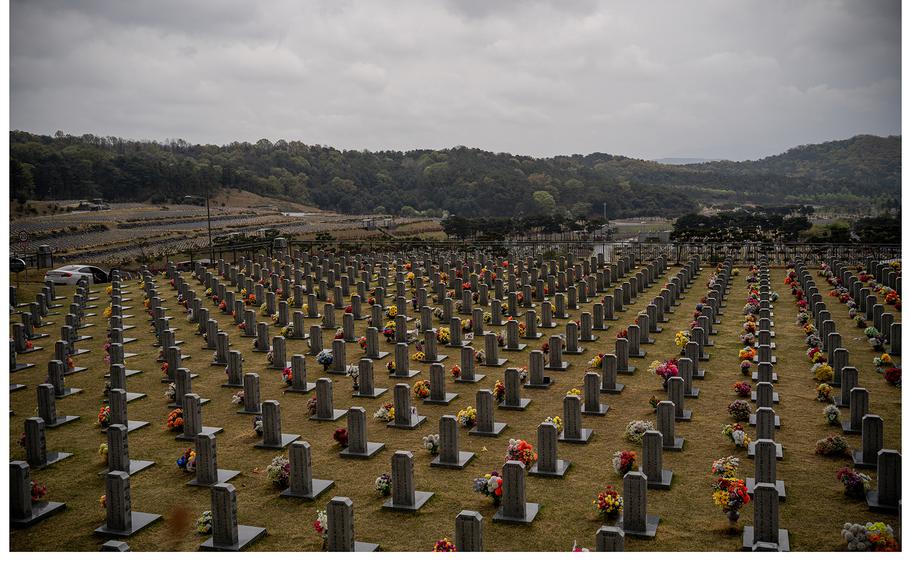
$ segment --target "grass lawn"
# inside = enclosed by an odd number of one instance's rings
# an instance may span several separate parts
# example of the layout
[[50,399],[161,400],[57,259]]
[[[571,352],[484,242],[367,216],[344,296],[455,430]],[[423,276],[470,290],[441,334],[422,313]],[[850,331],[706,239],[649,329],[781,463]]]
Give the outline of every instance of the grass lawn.
[[[391,429],[371,418],[374,411],[393,398],[391,389],[378,399],[352,398],[349,378],[335,376],[334,407],[364,406],[368,414],[368,440],[387,444],[384,451],[368,461],[341,460],[331,434],[347,420],[328,423],[307,420],[307,396],[284,394],[280,370],[266,370],[266,354],[251,352],[252,338],[241,338],[228,314],[213,315],[245,356],[244,371],[260,374],[262,400],[280,400],[284,433],[299,434],[311,444],[314,476],[336,482],[316,503],[281,498],[264,473],[275,452],[257,449],[250,416],[236,413],[222,367],[210,366],[211,357],[175,302],[176,292],[161,275],[157,282],[188,360],[184,364],[198,374],[193,390],[211,402],[203,407],[204,425],[225,428],[217,437],[219,467],[243,471],[232,482],[237,489],[239,522],[268,528],[268,533],[251,550],[321,550],[321,540],[311,527],[316,511],[335,495],[353,499],[357,540],[379,543],[384,550],[427,551],[442,537],[454,538],[454,517],[465,508],[483,514],[486,550],[569,550],[573,542],[594,549],[594,533],[602,523],[591,501],[605,485],[623,486],[610,461],[614,451],[637,448],[623,439],[623,429],[630,420],[654,418],[648,398],[662,395],[659,378],[646,373],[650,362],[677,356],[674,333],[687,327],[694,307],[704,292],[710,270],[706,268],[647,350],[646,358],[631,360],[638,372],[618,379],[627,386],[623,394],[601,397],[611,408],[605,417],[584,416],[583,425],[596,431],[589,445],[558,444],[559,457],[573,462],[564,480],[527,477],[527,499],[542,505],[535,523],[526,527],[491,523],[495,509],[489,499],[472,491],[472,478],[502,467],[509,437],[520,437],[536,444],[536,426],[548,416],[561,415],[563,395],[572,387],[581,388],[588,360],[599,352],[613,352],[615,335],[659,292],[660,285],[647,290],[596,343],[583,343],[585,354],[564,356],[572,365],[549,390],[524,390],[533,400],[526,412],[496,411],[496,419],[509,425],[499,438],[479,438],[460,431],[461,450],[478,454],[464,471],[429,468],[431,457],[422,447],[422,437],[437,431],[438,418],[474,404],[477,388],[490,389],[506,368],[477,368],[488,377],[476,385],[448,383],[447,389],[460,395],[448,408],[414,402],[427,421],[413,432]],[[656,540],[627,539],[626,550],[737,551],[741,544],[741,531],[731,531],[723,513],[711,502],[711,461],[730,454],[741,457],[741,477],[753,475],[753,462],[720,433],[723,425],[732,421],[725,408],[736,397],[730,386],[741,378],[738,357],[747,270],[733,280],[709,362],[700,363],[708,372],[705,380],[695,382],[702,396],[685,402],[693,411],[693,421],[677,423],[677,435],[686,437],[683,453],[664,452],[664,467],[675,472],[670,491],[648,491],[648,512],[661,518]],[[898,517],[869,512],[864,502],[846,498],[834,472],[852,460],[814,455],[815,441],[841,429],[827,426],[821,412],[825,404],[816,401],[801,328],[795,324],[796,308],[783,281],[787,271],[775,267],[770,285],[782,295],[774,307],[780,420],[777,441],[783,443],[784,459],[778,463],[778,478],[786,482],[787,500],[780,505],[780,527],[788,530],[793,551],[845,550],[839,531],[844,522],[884,521],[897,528]],[[47,432],[48,450],[74,452],[73,457],[33,474],[33,479],[48,486],[48,499],[66,502],[66,511],[26,530],[10,530],[10,550],[97,550],[104,540],[91,533],[105,521],[98,499],[104,492],[99,444],[107,440],[95,422],[104,387],[105,285],[93,287],[99,297],[85,333],[93,338],[78,345],[92,351],[75,359],[90,370],[68,378],[67,384],[85,391],[57,402],[58,413],[82,416],[77,422]],[[124,349],[140,355],[126,360],[127,368],[145,371],[129,380],[129,390],[149,396],[129,404],[129,419],[151,421],[150,426],[129,434],[131,458],[155,460],[156,466],[131,478],[133,510],[163,514],[166,518],[128,540],[134,551],[195,550],[206,537],[194,533],[194,519],[210,506],[210,491],[184,486],[191,477],[174,464],[186,446],[165,429],[167,402],[138,282],[125,283],[133,328],[124,335],[139,338]],[[870,391],[870,411],[883,417],[885,448],[901,449],[901,392],[887,384],[872,366],[873,352],[847,316],[847,307],[826,299],[863,386]],[[35,386],[43,381],[63,315],[49,317],[51,337],[36,341],[45,350],[18,357],[37,366],[10,376],[12,381],[28,384],[28,388],[11,394],[10,459],[24,459],[24,450],[17,443],[25,418],[36,414]],[[372,483],[378,475],[391,471],[391,456],[398,449],[414,453],[416,488],[436,494],[416,515],[385,511]],[[376,387],[391,387],[397,382],[385,374],[385,359],[375,365]],[[527,366],[529,349],[520,353],[503,352],[510,366]],[[447,372],[458,360],[458,350],[440,346]],[[313,357],[306,357],[310,382],[323,375]],[[20,302],[33,297],[40,285],[24,284],[19,291]],[[357,344],[347,344],[348,363],[355,363],[362,353]],[[305,341],[288,341],[288,355],[305,350]],[[752,524],[753,506],[745,506],[739,525]],[[410,363],[422,372],[413,380],[429,378],[429,365]],[[664,282],[680,268],[671,266],[660,282]],[[860,436],[848,436],[852,448],[859,446]],[[60,287],[58,294],[70,296],[74,290]],[[201,297],[202,285],[188,279]],[[825,293],[826,283],[814,276]]]

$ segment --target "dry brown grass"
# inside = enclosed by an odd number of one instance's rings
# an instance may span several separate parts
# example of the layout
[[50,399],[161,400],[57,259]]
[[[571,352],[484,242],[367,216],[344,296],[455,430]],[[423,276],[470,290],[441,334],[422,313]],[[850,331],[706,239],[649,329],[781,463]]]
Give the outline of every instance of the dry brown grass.
[[[191,369],[201,375],[194,383],[195,391],[211,401],[203,410],[205,424],[226,429],[218,437],[219,466],[243,471],[233,482],[237,490],[240,523],[267,527],[269,535],[252,548],[256,550],[320,550],[321,542],[310,526],[316,512],[334,495],[350,496],[355,505],[356,535],[361,540],[380,543],[384,550],[429,550],[437,538],[454,537],[454,516],[463,509],[479,510],[484,516],[487,550],[568,550],[574,540],[592,549],[600,521],[590,501],[607,484],[622,486],[609,461],[613,451],[632,447],[621,435],[629,420],[653,417],[647,399],[662,392],[657,378],[645,374],[650,361],[675,356],[674,332],[685,327],[707,280],[707,268],[643,359],[633,360],[640,370],[633,376],[620,378],[627,386],[622,395],[605,397],[611,409],[605,418],[584,417],[584,425],[596,430],[590,445],[559,445],[560,457],[574,463],[563,481],[528,477],[527,498],[542,505],[538,519],[529,527],[492,524],[492,502],[470,490],[473,477],[501,467],[508,437],[522,437],[536,443],[536,425],[548,415],[561,414],[564,391],[581,386],[587,360],[596,352],[612,352],[614,333],[647,303],[642,299],[580,356],[566,356],[572,365],[550,390],[524,393],[534,399],[527,412],[496,412],[509,428],[497,439],[460,435],[462,449],[477,452],[477,457],[463,472],[429,468],[430,455],[421,448],[421,437],[437,431],[437,418],[473,404],[476,388],[491,388],[504,369],[493,370],[478,386],[449,384],[448,389],[461,395],[448,408],[416,404],[429,420],[416,431],[391,430],[369,418],[368,439],[388,445],[377,457],[366,462],[341,460],[331,432],[347,422],[317,423],[306,419],[306,396],[284,395],[279,371],[265,369],[265,355],[249,351],[251,340],[240,336],[227,315],[215,316],[246,356],[245,370],[260,373],[262,398],[282,401],[283,432],[299,434],[312,445],[315,477],[334,479],[336,484],[315,503],[281,499],[265,477],[265,468],[276,452],[255,449],[250,416],[236,414],[229,391],[218,386],[224,380],[223,368],[209,366],[210,354],[177,309],[171,311]],[[752,461],[733,448],[719,430],[730,420],[725,407],[735,398],[730,386],[738,379],[740,311],[746,295],[743,274],[735,278],[707,368],[707,380],[697,382],[702,397],[686,402],[694,412],[693,422],[678,424],[677,433],[687,439],[683,453],[664,453],[664,465],[675,472],[671,491],[648,491],[648,511],[662,518],[655,541],[628,538],[627,550],[738,551],[742,536],[728,531],[725,516],[711,503],[709,470],[712,460],[732,453],[742,456],[743,476],[752,474]],[[885,521],[896,527],[898,517],[869,512],[863,502],[846,499],[834,473],[850,460],[815,456],[814,441],[836,431],[824,423],[804,353],[803,333],[793,322],[797,312],[783,284],[784,270],[772,270],[772,288],[783,294],[774,309],[781,404],[777,408],[783,427],[777,434],[786,454],[777,471],[787,485],[787,501],[780,506],[780,526],[789,530],[793,550],[842,550],[839,529],[843,522]],[[83,331],[94,338],[79,345],[92,351],[77,360],[91,369],[67,380],[86,391],[58,402],[60,413],[81,415],[80,421],[48,432],[48,449],[75,452],[72,458],[33,475],[48,486],[50,499],[67,502],[66,511],[32,528],[10,531],[11,550],[97,550],[102,540],[91,533],[105,518],[97,500],[103,491],[98,445],[106,439],[94,423],[103,387],[104,286],[96,286],[100,296],[93,327]],[[125,335],[140,338],[125,349],[141,355],[127,360],[129,368],[143,368],[144,373],[129,380],[131,390],[149,394],[129,406],[130,419],[151,421],[151,425],[130,435],[131,457],[156,460],[156,466],[132,478],[133,509],[164,514],[166,519],[128,540],[134,550],[195,550],[204,539],[185,523],[210,507],[208,491],[184,486],[189,478],[173,464],[184,447],[163,427],[167,409],[151,336],[136,283],[129,283],[134,328]],[[839,304],[830,308],[870,397],[872,411],[885,418],[885,447],[900,449],[900,396],[872,369],[873,354]],[[436,494],[417,515],[383,511],[372,480],[390,470],[391,453],[400,449],[414,452],[416,487]],[[24,418],[35,413],[35,385],[42,381],[57,331],[53,327],[53,337],[38,341],[46,350],[20,358],[38,367],[11,376],[30,388],[11,394],[10,459],[24,459],[24,452],[16,443]],[[364,406],[369,414],[391,399],[391,390],[378,400],[352,399],[348,379],[336,379],[335,407]],[[176,306],[174,291],[161,278],[159,286],[171,309]],[[456,350],[442,347],[447,369],[459,358]],[[395,383],[377,366],[377,386],[390,387]],[[527,365],[527,352],[506,355],[512,364]],[[348,347],[348,361],[355,362],[361,352],[354,343]],[[320,376],[313,358],[307,357],[311,381]],[[748,505],[739,524],[751,524],[752,506]],[[289,342],[289,353],[304,351],[303,342]],[[34,286],[23,286],[21,298],[34,295]],[[412,363],[423,372],[416,378],[428,378],[428,366]],[[51,316],[58,326],[63,316]],[[653,297],[659,286],[643,297]]]

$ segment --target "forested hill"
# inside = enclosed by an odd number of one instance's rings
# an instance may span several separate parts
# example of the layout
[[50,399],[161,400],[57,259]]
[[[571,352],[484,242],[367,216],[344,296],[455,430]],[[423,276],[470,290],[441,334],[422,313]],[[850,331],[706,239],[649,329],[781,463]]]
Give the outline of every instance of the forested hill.
[[741,175],[778,175],[804,177],[847,184],[866,185],[883,192],[899,191],[901,171],[901,136],[882,137],[867,135],[860,135],[849,139],[795,147],[781,154],[754,161],[733,162],[725,161],[692,164],[689,168],[701,171],[721,173],[735,173]]
[[10,134],[11,199],[72,199],[101,197],[114,201],[172,201],[188,194],[201,195],[205,189],[236,188],[267,196],[275,196],[346,213],[450,213],[465,216],[517,216],[561,211],[576,217],[603,215],[605,203],[609,217],[637,215],[677,215],[696,210],[701,204],[774,203],[843,204],[893,202],[900,199],[900,137],[859,136],[849,140],[804,146],[759,161],[672,165],[600,153],[538,158],[459,147],[443,150],[381,151],[342,151],[323,146],[281,140],[217,145],[192,145],[180,140],[159,143],[89,135],[75,136],[58,133],[51,137],[13,130]]

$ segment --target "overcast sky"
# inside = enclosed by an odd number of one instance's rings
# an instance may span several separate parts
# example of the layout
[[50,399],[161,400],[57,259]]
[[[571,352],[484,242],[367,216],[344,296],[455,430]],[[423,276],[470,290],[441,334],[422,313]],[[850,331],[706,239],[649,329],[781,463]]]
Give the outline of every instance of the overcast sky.
[[443,148],[458,145],[538,156],[603,152],[646,158],[685,157],[748,159],[779,153],[794,145],[845,138],[861,133],[900,134],[900,1],[687,0],[610,2],[582,1],[388,1],[112,0],[13,0],[11,7],[11,128],[41,133],[89,133],[147,139],[181,138],[196,143],[287,139],[351,149]]

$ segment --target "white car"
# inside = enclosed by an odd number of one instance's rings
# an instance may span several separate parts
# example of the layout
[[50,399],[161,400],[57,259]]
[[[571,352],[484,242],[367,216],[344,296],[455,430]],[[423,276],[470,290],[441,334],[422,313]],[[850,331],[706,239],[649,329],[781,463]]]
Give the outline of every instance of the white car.
[[88,279],[89,284],[109,283],[109,274],[105,271],[95,266],[81,265],[66,265],[59,268],[53,269],[47,272],[45,276],[45,282],[52,282],[56,285],[76,285],[83,277]]

